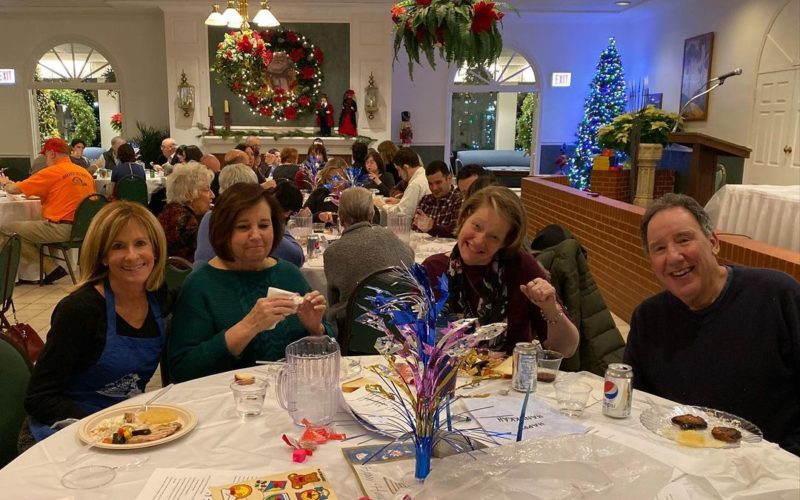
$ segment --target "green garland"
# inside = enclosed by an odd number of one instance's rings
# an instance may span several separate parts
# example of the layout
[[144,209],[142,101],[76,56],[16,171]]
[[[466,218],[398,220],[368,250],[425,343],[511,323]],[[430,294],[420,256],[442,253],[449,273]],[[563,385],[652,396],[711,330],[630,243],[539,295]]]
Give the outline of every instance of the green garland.
[[521,107],[521,112],[516,124],[516,129],[515,146],[529,154],[531,148],[533,123],[532,119],[535,106],[536,98],[534,93],[528,93],[523,100]]
[[[212,135],[207,133],[207,127],[199,122],[194,125],[203,132],[196,137],[219,137],[226,140],[232,138],[239,142],[243,137],[251,136],[268,137],[272,138],[276,141],[283,138],[315,138],[320,137],[318,132],[309,133],[296,129],[284,132],[272,132],[264,130],[242,130],[228,131],[223,128],[215,128],[215,134]],[[360,135],[354,138],[348,135],[339,135],[337,134],[331,137],[339,137],[349,139],[358,142],[364,142],[368,144],[375,143],[377,139],[367,136]]]
[[409,75],[413,77],[413,64],[421,64],[421,54],[425,57],[430,67],[435,68],[435,57],[436,53],[449,64],[454,64],[459,68],[467,65],[473,67],[485,66],[497,60],[502,50],[503,42],[497,23],[505,16],[499,7],[512,8],[503,2],[493,2],[482,0],[402,0],[392,5],[391,14],[394,25],[394,52],[396,60],[401,46],[407,52],[409,59]]
[[55,104],[62,104],[68,106],[72,114],[74,122],[74,129],[68,131],[64,140],[69,141],[75,138],[79,138],[83,140],[88,144],[92,144],[96,138],[97,132],[97,123],[94,111],[81,94],[73,90],[59,89],[54,89],[50,91],[50,95]]
[[55,104],[51,98],[49,90],[40,89],[35,90],[36,100],[36,105],[38,121],[38,126],[39,138],[42,143],[49,138],[60,137],[55,110]]

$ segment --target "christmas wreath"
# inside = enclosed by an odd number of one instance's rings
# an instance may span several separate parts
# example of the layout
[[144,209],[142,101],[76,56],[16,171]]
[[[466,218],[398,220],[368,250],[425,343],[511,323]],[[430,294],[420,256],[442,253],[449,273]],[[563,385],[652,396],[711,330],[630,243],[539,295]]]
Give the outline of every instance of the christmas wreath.
[[460,67],[466,64],[473,67],[486,65],[497,59],[502,49],[502,39],[497,24],[505,15],[498,7],[506,4],[481,0],[404,0],[392,5],[391,14],[394,25],[394,51],[396,60],[401,45],[409,55],[409,73],[412,73],[414,63],[420,64],[420,53],[424,55],[431,67],[436,68],[434,55],[437,50],[441,58]]
[[313,110],[323,79],[322,69],[323,53],[303,36],[293,31],[279,29],[259,32],[248,30],[226,33],[223,41],[219,43],[211,70],[216,73],[216,81],[225,85],[233,92],[241,97],[254,113],[279,121],[288,121]]

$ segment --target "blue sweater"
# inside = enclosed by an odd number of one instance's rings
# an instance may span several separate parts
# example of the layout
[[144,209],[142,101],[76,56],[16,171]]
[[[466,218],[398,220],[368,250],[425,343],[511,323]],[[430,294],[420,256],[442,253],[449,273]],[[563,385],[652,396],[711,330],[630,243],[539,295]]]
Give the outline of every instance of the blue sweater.
[[729,412],[750,421],[761,429],[766,439],[775,442],[788,451],[800,456],[800,285],[795,279],[779,271],[730,266],[728,283],[713,304],[703,310],[693,311],[671,293],[664,291],[644,301],[634,312],[624,360],[633,367],[634,387],[683,404],[699,405]]
[[[209,228],[211,211],[207,211],[202,218],[198,227],[197,240],[197,245],[194,257],[194,267],[198,268],[216,256],[209,239]],[[304,264],[304,252],[300,245],[287,230],[285,231],[282,239],[276,248],[273,249],[271,256],[285,260],[293,264],[299,268]]]

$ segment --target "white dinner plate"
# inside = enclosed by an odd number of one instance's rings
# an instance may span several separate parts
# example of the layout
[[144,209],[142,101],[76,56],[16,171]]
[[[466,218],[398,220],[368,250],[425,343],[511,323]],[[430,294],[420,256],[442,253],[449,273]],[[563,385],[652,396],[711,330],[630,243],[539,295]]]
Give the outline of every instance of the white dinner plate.
[[[158,440],[149,442],[129,444],[113,444],[98,442],[93,446],[100,448],[118,450],[136,449],[156,446],[173,441],[183,436],[193,430],[197,423],[197,418],[195,414],[189,410],[180,407],[169,405],[151,405],[150,409],[165,409],[173,411],[178,415],[177,420],[182,424],[180,429],[173,434]],[[123,416],[127,412],[141,410],[143,405],[129,406],[109,409],[96,413],[84,421],[81,425],[78,431],[78,435],[81,440],[87,444],[96,441],[97,437],[91,435],[91,431],[97,427],[104,420]]]
[[733,448],[738,447],[739,443],[726,443],[714,439],[711,435],[711,428],[718,426],[736,428],[742,435],[741,442],[752,443],[760,442],[763,438],[761,430],[755,425],[745,419],[723,411],[698,406],[680,405],[669,406],[665,405],[657,408],[647,408],[640,416],[640,421],[644,427],[654,433],[676,443],[676,438],[681,430],[678,426],[672,423],[671,419],[676,416],[688,414],[702,417],[708,424],[707,429],[691,431],[699,434],[703,444],[696,447],[724,448]]

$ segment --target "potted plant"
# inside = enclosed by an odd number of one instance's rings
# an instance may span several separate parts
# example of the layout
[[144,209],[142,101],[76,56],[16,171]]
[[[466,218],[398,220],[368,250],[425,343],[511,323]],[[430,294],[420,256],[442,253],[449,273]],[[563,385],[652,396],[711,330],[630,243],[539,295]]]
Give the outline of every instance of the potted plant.
[[[653,199],[653,193],[656,165],[662,156],[664,147],[668,142],[669,135],[674,128],[679,128],[683,121],[678,114],[665,111],[649,105],[639,111],[623,114],[616,117],[609,124],[598,129],[598,144],[602,147],[618,150],[635,157],[636,161],[632,164],[631,179],[632,190],[635,194],[633,204],[644,207],[649,206]],[[633,145],[636,145],[635,156]]]
[[639,126],[639,144],[660,144],[663,148],[668,142],[668,137],[677,121],[680,125],[684,123],[677,113],[673,113],[656,108],[652,104],[639,111],[616,116],[608,125],[603,126],[598,129],[598,144],[603,148],[613,149],[631,155],[632,132],[634,131],[634,126]]
[[160,148],[162,140],[169,137],[169,129],[161,129],[137,122],[137,128],[140,134],[131,141],[139,145],[139,154],[142,161],[148,166],[157,159],[160,153]]

